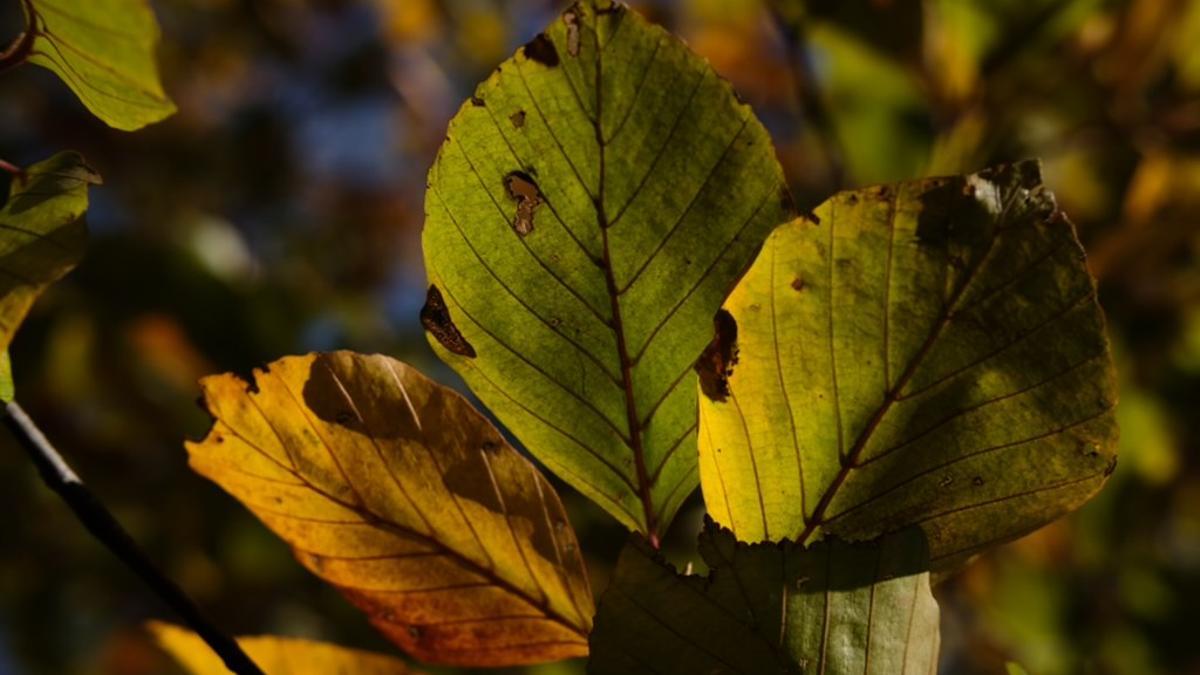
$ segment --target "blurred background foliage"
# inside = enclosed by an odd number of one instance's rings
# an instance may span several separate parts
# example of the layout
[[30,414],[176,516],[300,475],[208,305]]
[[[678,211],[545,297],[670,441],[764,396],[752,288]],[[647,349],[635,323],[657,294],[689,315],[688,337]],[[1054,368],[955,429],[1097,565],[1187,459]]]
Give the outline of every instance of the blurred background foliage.
[[[0,158],[27,165],[65,147],[81,150],[107,181],[92,193],[92,246],[84,265],[44,297],[14,344],[15,375],[24,405],[155,559],[230,631],[306,636],[391,652],[356,611],[292,560],[286,547],[229,497],[187,469],[181,441],[202,435],[209,422],[195,403],[198,376],[222,370],[244,371],[281,355],[336,347],[392,354],[449,383],[458,383],[427,347],[415,316],[425,294],[420,245],[424,176],[454,111],[493,67],[555,17],[560,3],[531,0],[155,0],[164,35],[161,57],[167,89],[179,105],[177,116],[133,135],[110,130],[90,116],[50,73],[26,66],[0,75]],[[1048,182],[1078,226],[1107,311],[1122,378],[1120,466],[1104,493],[1079,513],[983,557],[937,590],[943,609],[943,673],[994,673],[1016,660],[1034,675],[1077,673],[1200,673],[1200,265],[1200,0],[646,0],[633,5],[680,35],[730,79],[770,129],[799,204],[812,207],[837,188],[964,170],[1031,156],[1044,158]],[[79,527],[5,435],[0,450],[0,673],[175,673],[140,625],[164,610]],[[625,535],[599,511],[562,487],[600,591]],[[687,562],[703,505],[693,497],[667,541],[673,558]],[[5,41],[21,30],[17,2],[5,2],[0,14]],[[528,670],[542,674],[583,672],[576,662]]]

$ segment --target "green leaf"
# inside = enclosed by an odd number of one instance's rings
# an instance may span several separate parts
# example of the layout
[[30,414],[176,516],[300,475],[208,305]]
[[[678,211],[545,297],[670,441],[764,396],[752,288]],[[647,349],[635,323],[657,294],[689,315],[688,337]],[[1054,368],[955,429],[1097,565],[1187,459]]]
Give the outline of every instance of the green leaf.
[[123,130],[135,130],[170,116],[177,108],[163,91],[155,60],[155,52],[160,36],[154,13],[145,0],[22,0],[27,29],[19,40],[28,50],[28,62],[43,66],[55,73],[93,114],[112,127]]
[[1039,164],[1025,161],[962,177],[928,179],[840,193],[817,209],[818,222],[801,218],[778,229],[724,306],[737,323],[738,362],[728,383],[732,394],[723,403],[702,397],[700,447],[703,489],[710,513],[746,541],[795,537],[804,543],[826,532],[857,540],[916,523],[926,531],[936,570],[997,542],[1025,534],[1081,504],[1099,489],[1116,465],[1115,376],[1095,290],[1073,228],[1041,183]]
[[4,352],[4,367],[0,371],[0,394],[10,401],[12,392],[11,372],[7,350],[18,328],[36,299],[46,287],[69,272],[82,257],[86,243],[86,228],[83,217],[87,209],[87,186],[100,183],[99,177],[75,152],[63,152],[15,174],[12,179],[9,198],[0,212],[0,352]]
[[700,540],[700,553],[711,569],[707,578],[678,574],[642,542],[634,542],[621,554],[613,580],[601,600],[592,637],[589,673],[596,675],[639,673],[771,674],[776,673],[934,673],[939,649],[938,608],[930,589],[927,551],[922,533],[915,528],[869,543],[851,544],[829,538],[806,549],[791,542],[751,544],[737,542],[730,531],[716,528],[710,520]]
[[657,537],[696,483],[694,363],[708,339],[710,319],[768,231],[788,218],[790,201],[768,136],[748,106],[739,102],[727,83],[680,41],[625,7],[598,1],[580,2],[498,69],[456,115],[429,176],[423,241],[431,289],[422,318],[436,352],[462,375],[472,389],[541,461],[629,527]]
[[187,444],[191,467],[229,491],[293,548],[298,560],[366,612],[374,626],[409,653],[426,661],[469,666],[497,666],[541,662],[585,655],[594,605],[579,547],[564,510],[550,484],[458,393],[439,385],[402,363],[383,356],[339,352],[283,358],[256,372],[251,384],[230,373],[202,380],[206,405],[217,421],[204,441]]

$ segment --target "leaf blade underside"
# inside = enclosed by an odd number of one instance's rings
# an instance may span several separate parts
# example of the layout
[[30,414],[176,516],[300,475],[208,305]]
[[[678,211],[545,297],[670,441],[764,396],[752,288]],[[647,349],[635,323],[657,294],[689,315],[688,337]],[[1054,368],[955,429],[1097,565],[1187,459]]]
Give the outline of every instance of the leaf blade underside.
[[[305,639],[276,636],[245,636],[237,638],[238,644],[265,673],[285,673],[293,675],[421,675],[397,658]],[[223,662],[198,635],[182,627],[160,622],[150,622],[147,627],[160,647],[169,654],[192,675],[226,675],[229,671]]]
[[711,317],[769,229],[790,217],[790,201],[766,131],[713,70],[675,38],[620,4],[580,2],[494,73],[456,115],[429,177],[423,243],[431,288],[445,303],[451,325],[431,329],[430,343],[513,433],[545,464],[627,526],[655,538],[696,484],[694,363],[708,339]]
[[991,544],[1025,534],[1085,502],[1105,481],[1116,462],[1115,378],[1094,285],[1072,226],[1043,187],[1037,162],[1022,162],[963,177],[928,179],[840,193],[816,210],[820,223],[799,219],[778,229],[724,306],[738,321],[739,362],[730,380],[730,402],[701,399],[701,474],[706,501],[715,518],[748,541],[782,537],[807,539],[827,532],[855,540],[916,523],[927,531],[935,569],[948,567]]
[[634,542],[622,553],[613,580],[600,601],[588,670],[591,675],[698,673],[759,675],[809,673],[934,673],[940,645],[937,604],[930,589],[927,552],[921,531],[912,529],[868,543],[851,544],[835,539],[821,540],[806,550],[792,542],[747,544],[735,540],[732,532],[709,525],[701,535],[700,554],[710,567],[709,576],[680,575],[642,542]]
[[121,130],[131,131],[162,120],[174,113],[177,109],[162,88],[156,63],[156,50],[161,34],[152,9],[145,0],[89,0],[85,3],[66,0],[22,0],[26,23],[26,31],[32,38],[28,62],[45,67],[56,74],[91,112],[108,125]]
[[203,442],[187,444],[191,466],[235,496],[293,548],[299,561],[361,608],[380,631],[413,656],[429,662],[482,666],[530,663],[584,655],[593,603],[577,541],[551,485],[460,395],[429,380],[409,366],[383,356],[337,353],[284,358],[257,372],[253,386],[228,373],[202,381],[206,404],[217,420]]

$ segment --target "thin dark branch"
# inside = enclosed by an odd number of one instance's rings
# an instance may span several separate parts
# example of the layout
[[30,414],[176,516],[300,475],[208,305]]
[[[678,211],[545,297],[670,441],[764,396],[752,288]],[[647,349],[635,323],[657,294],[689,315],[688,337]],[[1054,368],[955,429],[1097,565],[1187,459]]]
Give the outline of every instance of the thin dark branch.
[[264,675],[232,638],[222,632],[204,617],[196,605],[177,585],[158,570],[127,532],[82,482],[33,421],[15,401],[6,405],[4,423],[28,454],[47,486],[59,495],[91,534],[129,568],[217,653],[229,670],[240,675]]

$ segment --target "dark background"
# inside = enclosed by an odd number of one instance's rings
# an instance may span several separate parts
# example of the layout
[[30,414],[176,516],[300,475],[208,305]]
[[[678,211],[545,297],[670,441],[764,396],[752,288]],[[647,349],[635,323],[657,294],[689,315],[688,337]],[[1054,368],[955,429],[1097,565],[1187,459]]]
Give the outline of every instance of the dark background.
[[[537,0],[158,0],[164,82],[181,111],[165,122],[132,134],[112,131],[90,116],[54,76],[31,65],[0,75],[0,158],[25,166],[67,147],[80,150],[106,179],[92,194],[92,245],[85,263],[41,300],[13,346],[15,375],[23,404],[157,562],[231,632],[305,635],[346,645],[393,651],[346,602],[294,563],[286,547],[231,498],[187,469],[182,440],[202,436],[209,421],[196,404],[198,376],[250,368],[286,354],[337,348],[389,353],[448,383],[459,383],[432,355],[415,318],[425,290],[419,243],[424,177],[453,112],[492,68],[554,18],[561,5]],[[943,673],[999,672],[1012,659],[1034,673],[1200,673],[1200,418],[1200,2],[1176,0],[864,0],[793,2],[663,0],[634,6],[681,35],[744,95],[770,130],[799,203],[812,207],[837,187],[970,170],[1022,157],[1043,157],[1048,182],[1080,229],[1108,318],[1122,378],[1120,467],[1102,495],[1078,513],[980,559],[937,590],[943,609]],[[68,514],[5,434],[0,438],[0,673],[163,673],[174,668],[141,628],[144,619],[171,617]],[[562,487],[600,591],[625,534],[598,510]],[[696,498],[678,519],[668,546],[684,562],[703,507]],[[4,0],[3,41],[20,31],[16,1]],[[529,669],[542,675],[583,672],[575,663]]]

